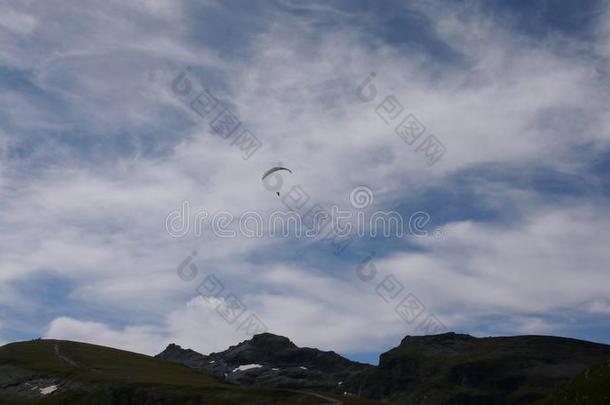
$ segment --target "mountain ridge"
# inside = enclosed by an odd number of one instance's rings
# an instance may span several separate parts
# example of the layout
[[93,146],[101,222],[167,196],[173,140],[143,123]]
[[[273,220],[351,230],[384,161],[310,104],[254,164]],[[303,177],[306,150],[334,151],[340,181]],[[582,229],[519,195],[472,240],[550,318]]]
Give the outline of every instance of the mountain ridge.
[[[522,404],[541,400],[589,368],[601,362],[610,360],[610,345],[563,337],[538,335],[476,337],[449,331],[440,335],[405,336],[399,345],[381,354],[378,366],[366,365],[346,359],[333,352],[323,352],[316,349],[298,347],[287,338],[267,333],[239,343],[224,351],[205,355],[171,344],[157,357],[187,365],[193,363],[221,379],[238,384],[260,386],[294,388],[312,387],[330,392],[379,400],[395,400],[408,404]],[[342,364],[344,373],[339,376],[319,362],[320,358],[328,360],[335,359]],[[311,362],[306,363],[296,354],[287,365],[283,349],[294,355],[296,352],[309,353]],[[293,373],[300,360],[309,372]],[[272,342],[279,346],[266,346],[263,342]],[[324,353],[321,358],[314,355]]]
[[229,347],[227,350],[206,355],[188,349],[184,349],[173,343],[155,357],[182,364],[195,369],[202,370],[232,383],[280,388],[319,388],[333,391],[352,374],[362,371],[373,366],[349,360],[332,351],[323,351],[313,348],[299,347],[287,338],[269,333],[263,333]]
[[124,405],[157,404],[173,405],[184,404],[236,404],[254,403],[262,405],[286,405],[298,403],[305,405],[339,404],[352,405],[369,405],[377,402],[362,400],[338,399],[328,394],[313,391],[268,389],[261,387],[245,387],[221,381],[210,374],[143,354],[87,343],[50,339],[37,339],[29,341],[10,343],[0,347],[0,405],[30,405],[34,404],[55,405]]
[[590,405],[600,405],[610,398],[610,345],[554,336],[530,335],[480,338],[451,332],[439,335],[407,336],[395,347],[381,354],[378,366],[354,362],[334,352],[298,346],[286,337],[270,334],[256,335],[224,350],[205,355],[172,343],[156,357],[87,343],[48,339],[11,343],[0,347],[0,404],[76,404],[131,405],[159,403],[170,404],[321,404],[371,405],[390,402],[408,405],[543,405],[580,403]]

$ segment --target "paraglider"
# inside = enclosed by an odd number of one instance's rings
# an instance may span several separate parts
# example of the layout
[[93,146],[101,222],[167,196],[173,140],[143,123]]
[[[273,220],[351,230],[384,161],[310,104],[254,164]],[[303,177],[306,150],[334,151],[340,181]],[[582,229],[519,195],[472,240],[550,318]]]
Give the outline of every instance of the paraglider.
[[[290,174],[293,171],[288,168],[281,166],[277,166],[270,169],[264,173],[261,179],[262,181],[266,180],[264,179],[273,173],[274,173],[278,171],[288,171]],[[276,193],[279,197],[280,195],[279,191],[276,191]]]

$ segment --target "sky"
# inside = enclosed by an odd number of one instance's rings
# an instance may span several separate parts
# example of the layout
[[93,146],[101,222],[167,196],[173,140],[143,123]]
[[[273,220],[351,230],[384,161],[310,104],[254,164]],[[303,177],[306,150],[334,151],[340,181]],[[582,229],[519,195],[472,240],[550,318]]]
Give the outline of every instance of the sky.
[[[173,342],[207,354],[248,339],[252,319],[262,329],[288,337],[299,345],[336,351],[350,358],[375,363],[379,353],[397,345],[405,336],[452,331],[480,336],[530,334],[562,335],[610,344],[610,50],[610,6],[604,1],[354,1],[238,0],[26,1],[0,0],[0,343],[43,337],[86,341],[154,355]],[[329,240],[272,234],[221,236],[211,228],[216,213],[239,218],[246,211],[267,219],[274,211],[297,212],[314,206],[337,207],[369,218],[375,212],[397,212],[406,224],[416,215],[425,218],[416,232],[388,236],[355,235],[342,249]],[[278,187],[261,182],[262,173],[279,164],[294,171],[274,174]],[[403,119],[425,130],[398,136]],[[208,212],[199,232],[193,232],[194,214]],[[226,113],[240,126],[214,127]],[[307,196],[303,208],[290,199],[296,191]],[[214,111],[201,110],[212,99],[219,104]]]

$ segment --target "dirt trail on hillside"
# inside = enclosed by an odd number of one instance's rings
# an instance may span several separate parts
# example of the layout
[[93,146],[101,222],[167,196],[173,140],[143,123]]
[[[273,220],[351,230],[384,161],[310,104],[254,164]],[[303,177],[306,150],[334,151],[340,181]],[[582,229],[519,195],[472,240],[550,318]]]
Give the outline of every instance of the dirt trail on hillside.
[[69,358],[60,352],[59,343],[55,343],[54,348],[55,353],[57,357],[74,367],[80,368],[80,366],[73,360]]

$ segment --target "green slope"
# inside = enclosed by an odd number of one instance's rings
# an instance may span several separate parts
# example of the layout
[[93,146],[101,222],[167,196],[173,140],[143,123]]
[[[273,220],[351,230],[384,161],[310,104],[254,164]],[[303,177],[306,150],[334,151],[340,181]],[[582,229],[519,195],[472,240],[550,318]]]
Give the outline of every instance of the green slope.
[[[329,402],[319,397],[302,392],[266,389],[252,389],[226,384],[209,375],[175,364],[144,355],[111,348],[76,342],[51,340],[36,340],[27,342],[13,343],[0,347],[0,404],[90,404],[94,405],[121,404],[262,404],[321,404]],[[43,397],[23,396],[38,381],[52,381],[59,386],[59,390]],[[344,404],[370,403],[345,401]],[[41,386],[49,386],[49,382]]]
[[595,405],[610,404],[610,362],[605,363],[589,369],[572,380],[562,386],[545,399],[534,403],[536,405]]
[[[24,368],[28,370],[56,375],[67,376],[74,379],[90,382],[122,382],[146,384],[174,384],[201,387],[220,386],[221,384],[214,378],[205,374],[196,373],[186,367],[161,361],[145,355],[95,345],[66,341],[44,340],[27,342],[13,343],[0,348],[0,365],[11,365]],[[77,365],[69,364],[70,360]]]

